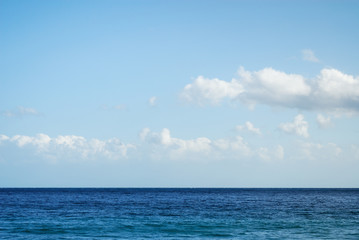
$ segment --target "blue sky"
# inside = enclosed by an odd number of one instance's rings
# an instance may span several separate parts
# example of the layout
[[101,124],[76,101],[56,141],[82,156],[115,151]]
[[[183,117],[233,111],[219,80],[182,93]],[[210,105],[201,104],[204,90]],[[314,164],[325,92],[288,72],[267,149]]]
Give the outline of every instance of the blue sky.
[[0,0],[0,187],[359,187],[359,127],[358,123],[359,101],[359,76],[357,60],[359,55],[359,2],[354,1],[8,1]]

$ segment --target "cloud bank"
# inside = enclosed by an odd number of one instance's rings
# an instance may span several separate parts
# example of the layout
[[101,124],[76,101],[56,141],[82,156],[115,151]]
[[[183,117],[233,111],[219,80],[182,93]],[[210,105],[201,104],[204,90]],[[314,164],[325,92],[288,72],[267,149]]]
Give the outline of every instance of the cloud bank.
[[61,158],[78,159],[86,159],[103,158],[117,160],[115,159],[127,158],[127,150],[135,148],[135,146],[131,144],[125,144],[116,138],[106,140],[92,139],[87,139],[81,136],[70,135],[60,136],[54,138],[42,133],[35,136],[17,135],[10,137],[4,135],[0,135],[0,144],[15,144],[18,148],[30,150],[36,154],[52,160],[56,160]]
[[194,82],[185,86],[181,93],[181,98],[188,102],[195,103],[201,105],[208,104],[217,105],[225,100],[239,101],[250,106],[257,104],[263,104],[278,107],[282,107],[309,110],[316,110],[331,112],[359,112],[359,78],[343,73],[338,70],[331,68],[322,69],[320,73],[313,79],[307,79],[301,75],[297,74],[290,74],[276,70],[272,68],[267,68],[257,71],[247,71],[241,66],[238,72],[238,79],[233,79],[229,82],[218,79],[210,79],[200,76],[194,80]]
[[[138,160],[149,161],[175,161],[186,162],[239,161],[249,162],[260,161],[269,163],[280,162],[288,162],[296,159],[301,161],[312,160],[321,161],[330,159],[334,161],[355,161],[359,159],[359,145],[352,145],[344,147],[331,142],[325,143],[306,142],[308,135],[307,124],[302,115],[297,115],[292,122],[282,123],[279,127],[285,132],[303,137],[302,140],[296,139],[294,150],[289,148],[290,154],[287,149],[286,143],[272,143],[268,145],[260,145],[248,142],[240,135],[225,138],[213,139],[205,137],[200,137],[192,139],[183,139],[172,136],[170,129],[164,128],[158,132],[152,131],[148,128],[144,128],[139,134],[140,140],[139,144],[128,144],[124,143],[117,138],[113,138],[105,140],[100,140],[95,138],[89,139],[81,136],[69,135],[62,135],[55,137],[51,137],[45,134],[38,134],[34,136],[18,135],[12,136],[0,135],[0,149],[2,161],[10,161],[18,158],[12,158],[14,152],[19,153],[23,153],[30,159],[41,159],[51,163],[59,163],[65,161],[76,162],[99,161],[113,160],[117,161],[126,159],[126,161]],[[10,155],[5,154],[10,150]]]
[[102,160],[107,159],[111,160],[128,159],[151,159],[158,160],[199,161],[226,160],[240,160],[259,159],[267,161],[277,159],[282,159],[284,154],[283,146],[265,147],[256,148],[250,145],[240,136],[216,139],[210,139],[206,137],[200,137],[193,139],[184,139],[173,137],[169,129],[165,128],[158,132],[151,131],[149,128],[144,128],[139,135],[141,141],[138,145],[132,144],[126,144],[115,138],[104,140],[100,140],[95,138],[87,139],[85,137],[72,135],[61,135],[53,138],[45,134],[38,134],[34,136],[16,135],[11,137],[4,135],[0,135],[0,146],[3,150],[10,149],[17,151],[25,151],[26,154],[34,155],[51,161],[64,160],[76,161],[97,160]]

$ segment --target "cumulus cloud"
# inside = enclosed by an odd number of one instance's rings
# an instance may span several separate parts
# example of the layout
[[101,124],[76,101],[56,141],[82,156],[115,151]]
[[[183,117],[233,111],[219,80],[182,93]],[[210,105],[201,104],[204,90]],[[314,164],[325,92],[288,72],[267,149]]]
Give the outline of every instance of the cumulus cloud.
[[345,74],[335,69],[323,69],[320,74],[317,78],[317,88],[313,95],[314,100],[316,100],[321,107],[328,108],[332,108],[339,109],[344,108],[357,111],[359,110],[359,77],[354,77],[350,75]]
[[284,155],[284,148],[280,145],[273,147],[261,147],[257,149],[250,146],[243,137],[237,136],[228,138],[212,139],[205,137],[200,137],[193,139],[181,139],[172,136],[170,130],[166,128],[163,129],[159,132],[154,132],[147,128],[144,128],[140,134],[141,140],[146,144],[150,145],[150,153],[148,154],[154,158],[160,159],[203,160],[220,160],[227,159],[238,160],[259,159],[269,161],[276,159],[283,159]]
[[331,118],[329,117],[325,117],[321,114],[318,114],[316,119],[318,124],[320,128],[327,128],[331,126],[332,126]]
[[295,134],[299,136],[305,137],[305,138],[309,137],[308,128],[309,127],[308,122],[305,121],[303,115],[300,114],[295,117],[293,122],[281,123],[279,126],[280,129],[285,132],[291,134]]
[[[75,161],[79,160],[83,161],[101,159],[107,159],[111,160],[139,158],[159,160],[205,161],[220,160],[239,160],[260,159],[265,160],[278,159],[282,159],[284,154],[284,149],[279,145],[276,147],[262,147],[258,149],[250,146],[243,137],[239,136],[230,137],[226,138],[212,139],[205,137],[199,137],[191,139],[182,139],[177,137],[173,137],[169,129],[165,128],[158,132],[152,131],[148,128],[144,128],[139,134],[141,142],[136,145],[124,143],[117,138],[113,138],[105,140],[100,140],[95,138],[89,139],[82,136],[70,135],[60,135],[56,137],[51,137],[46,134],[41,133],[33,136],[21,135],[8,136],[4,135],[0,135],[0,148],[5,149],[10,149],[32,155],[53,162],[66,160]],[[129,155],[128,150],[132,150]]]
[[252,123],[249,121],[247,121],[244,126],[242,125],[237,125],[236,128],[237,130],[241,130],[246,129],[249,131],[258,135],[261,135],[261,132],[259,128],[255,128],[253,124],[254,123]]
[[243,158],[251,155],[251,149],[241,136],[230,139],[218,139],[214,140],[204,137],[200,137],[193,139],[183,139],[172,137],[169,129],[165,128],[158,132],[153,132],[149,129],[145,127],[140,134],[140,137],[143,142],[151,146],[152,155],[156,158],[183,159],[219,159],[231,157],[232,158]]
[[157,103],[157,98],[158,97],[154,96],[150,98],[149,98],[148,102],[150,106],[155,106]]
[[35,115],[39,115],[39,113],[36,109],[32,108],[22,107],[24,106],[20,106],[15,109],[17,110],[7,110],[2,112],[2,115],[6,117],[18,117]]
[[210,151],[211,145],[212,143],[210,139],[203,137],[198,138],[189,140],[185,140],[177,138],[173,138],[170,133],[169,129],[165,128],[159,133],[155,132],[151,132],[148,128],[144,128],[140,134],[142,140],[154,145],[160,145],[166,148],[170,149],[177,154],[181,154],[187,152],[206,152]]
[[303,49],[302,52],[302,58],[304,61],[315,62],[319,62],[319,60],[315,55],[313,51],[309,49]]
[[238,72],[240,78],[245,90],[239,99],[245,102],[253,104],[259,103],[263,103],[275,105],[282,105],[282,104],[295,106],[300,100],[309,96],[311,92],[311,88],[305,81],[303,76],[295,74],[287,74],[283,72],[268,68],[255,72],[246,71],[242,66]]
[[79,159],[92,159],[98,157],[112,159],[126,158],[128,149],[135,148],[135,146],[131,144],[125,144],[116,138],[106,140],[92,139],[87,139],[81,136],[70,135],[62,136],[63,135],[53,138],[45,134],[38,134],[34,136],[18,135],[11,137],[0,135],[0,142],[6,142],[15,144],[18,148],[26,148],[35,152],[36,154],[53,159],[57,159],[65,157],[69,157]]
[[223,99],[227,98],[230,99],[234,99],[238,96],[243,92],[243,87],[238,81],[234,79],[230,82],[227,82],[216,78],[212,79],[205,78],[202,76],[198,76],[192,84],[187,84],[182,91],[181,96],[184,100],[191,102],[195,102],[201,105],[208,103],[216,105],[220,103]]
[[51,140],[51,139],[48,135],[44,134],[38,134],[34,137],[20,135],[16,135],[11,138],[10,141],[14,142],[20,147],[31,144],[31,145],[35,146],[38,150],[42,151],[47,149]]
[[264,104],[272,106],[276,106],[309,110],[318,110],[330,112],[338,112],[359,111],[359,77],[345,74],[336,69],[326,68],[322,70],[319,75],[311,79],[307,79],[298,74],[290,74],[270,68],[265,68],[261,70],[252,72],[240,67],[238,73],[239,79],[233,79],[229,82],[217,79],[209,79],[201,76],[195,79],[193,83],[186,85],[182,91],[181,96],[185,101],[197,103],[203,105],[207,103],[214,104],[218,104],[225,99],[237,100],[248,105],[252,106],[256,104]]

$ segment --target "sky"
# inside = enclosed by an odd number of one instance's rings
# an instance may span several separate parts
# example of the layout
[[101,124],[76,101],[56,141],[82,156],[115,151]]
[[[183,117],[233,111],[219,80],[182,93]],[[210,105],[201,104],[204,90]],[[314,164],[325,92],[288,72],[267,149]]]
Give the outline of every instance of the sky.
[[73,1],[61,0],[0,0],[0,187],[359,187],[359,70],[358,66],[359,46],[359,1],[216,1],[78,0]]

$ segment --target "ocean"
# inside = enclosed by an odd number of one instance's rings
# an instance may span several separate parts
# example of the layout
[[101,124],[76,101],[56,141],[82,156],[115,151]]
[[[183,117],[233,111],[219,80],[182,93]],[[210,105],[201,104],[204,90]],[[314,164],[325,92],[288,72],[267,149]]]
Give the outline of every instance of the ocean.
[[63,188],[47,189],[39,188],[17,189],[2,188],[0,192],[0,239],[257,239],[359,239],[359,189],[231,189],[167,188],[161,189],[149,188],[145,189],[125,188]]

